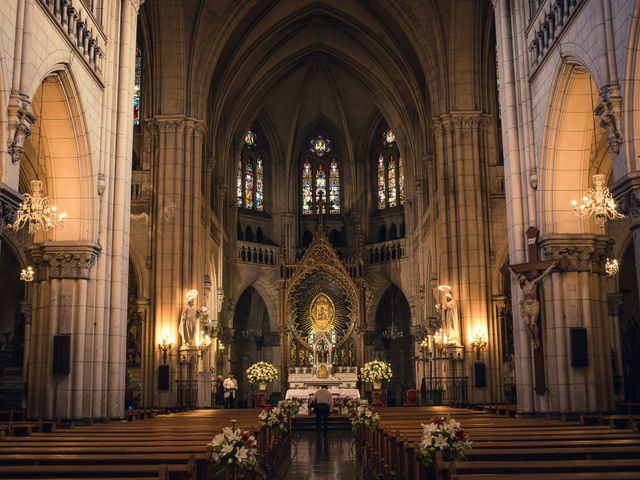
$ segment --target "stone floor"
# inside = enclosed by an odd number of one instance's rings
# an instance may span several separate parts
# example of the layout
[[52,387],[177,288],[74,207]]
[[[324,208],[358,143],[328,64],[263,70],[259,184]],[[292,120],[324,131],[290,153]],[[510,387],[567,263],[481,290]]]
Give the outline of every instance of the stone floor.
[[291,464],[286,473],[284,479],[289,480],[312,480],[327,479],[354,480],[358,478],[353,447],[353,433],[346,431],[330,431],[327,436],[317,435],[313,432],[303,432],[295,436],[297,448],[292,448],[291,459]]

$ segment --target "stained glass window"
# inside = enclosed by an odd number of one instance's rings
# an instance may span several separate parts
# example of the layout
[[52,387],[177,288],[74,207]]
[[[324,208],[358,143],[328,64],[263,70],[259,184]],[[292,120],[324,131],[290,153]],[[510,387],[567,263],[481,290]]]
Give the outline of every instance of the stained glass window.
[[[323,165],[321,163],[317,165],[316,176],[315,194],[316,196],[316,213],[320,213],[320,207],[317,203],[321,196],[326,206],[327,196],[327,181],[326,172]],[[326,213],[326,207],[322,212]]]
[[330,152],[331,152],[331,140],[321,135],[319,135],[311,139],[309,147],[310,147],[310,152],[320,157],[321,157]]
[[251,161],[247,161],[245,167],[245,190],[244,194],[245,200],[245,208],[252,209],[254,205],[253,202],[254,198],[253,194],[254,188],[254,175],[253,166]]
[[243,206],[243,170],[242,166],[243,164],[241,156],[237,161],[236,172],[237,181],[236,185],[237,205],[239,208]]
[[258,157],[256,161],[256,174],[255,179],[256,183],[255,188],[255,209],[258,211],[263,211],[264,207],[264,169],[262,157]]
[[388,203],[389,207],[393,207],[397,206],[397,192],[396,169],[396,162],[392,155],[391,157],[390,155],[388,163],[387,175],[388,183]]
[[133,94],[133,125],[140,125],[141,115],[141,91],[142,69],[142,51],[139,45],[136,49],[135,64],[135,74]]
[[329,183],[329,214],[340,214],[340,176],[338,162],[334,158],[330,164]]
[[405,201],[405,174],[404,161],[403,157],[399,155],[398,158],[398,187],[399,201],[400,205],[404,205]]
[[388,129],[383,132],[383,141],[385,148],[389,148],[395,144],[396,140],[395,136],[393,132],[389,127]]
[[381,152],[378,158],[377,169],[377,178],[378,208],[383,210],[386,206],[386,179],[385,164],[383,156]]
[[257,135],[252,130],[248,130],[245,135],[244,141],[246,146],[251,149],[255,149],[257,146]]
[[302,178],[302,207],[304,215],[310,215],[313,211],[313,188],[312,171],[311,164],[308,160],[303,163]]

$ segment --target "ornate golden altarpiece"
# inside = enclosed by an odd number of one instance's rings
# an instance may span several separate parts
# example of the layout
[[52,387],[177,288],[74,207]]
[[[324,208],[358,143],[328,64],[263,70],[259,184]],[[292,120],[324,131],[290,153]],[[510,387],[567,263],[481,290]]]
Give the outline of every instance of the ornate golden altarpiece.
[[322,228],[318,231],[299,263],[281,265],[280,279],[281,305],[284,345],[282,362],[289,377],[314,379],[306,383],[350,384],[355,383],[357,367],[362,365],[365,327],[364,311],[363,264],[360,260],[341,261]]

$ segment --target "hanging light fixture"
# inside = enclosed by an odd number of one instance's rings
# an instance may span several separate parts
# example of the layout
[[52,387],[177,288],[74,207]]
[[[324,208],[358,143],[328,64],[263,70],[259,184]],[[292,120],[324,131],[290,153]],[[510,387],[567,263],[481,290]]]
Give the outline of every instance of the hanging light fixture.
[[619,271],[619,263],[617,259],[615,259],[607,258],[605,265],[605,271],[608,276],[612,276],[616,275]]
[[395,325],[394,316],[394,295],[392,291],[391,300],[391,325],[384,329],[382,333],[382,337],[386,340],[395,340],[404,337],[404,332]]
[[593,216],[596,224],[602,228],[606,221],[624,218],[625,216],[617,211],[615,202],[611,193],[608,188],[604,185],[604,174],[594,174],[593,177],[594,186],[586,191],[581,204],[574,200],[571,202],[573,209],[577,216],[583,218]]
[[30,181],[31,189],[31,193],[24,193],[24,200],[20,205],[16,213],[16,220],[7,227],[16,231],[28,224],[29,234],[34,234],[40,230],[46,231],[50,228],[56,228],[63,227],[66,213],[58,213],[57,208],[50,197],[43,195],[42,190],[43,181],[35,180]]
[[33,281],[34,279],[35,273],[34,269],[30,266],[27,266],[26,269],[22,269],[20,275],[20,280],[28,283]]
[[[7,227],[16,231],[28,224],[29,234],[33,235],[40,230],[46,231],[50,228],[56,228],[63,227],[66,213],[58,213],[57,208],[50,197],[43,195],[42,188],[44,182],[37,180],[31,180],[30,185],[31,193],[25,193],[23,201],[17,210],[15,221]],[[38,136],[38,144],[36,164],[38,164],[41,150],[42,133],[43,89],[41,87],[39,120],[40,124]]]

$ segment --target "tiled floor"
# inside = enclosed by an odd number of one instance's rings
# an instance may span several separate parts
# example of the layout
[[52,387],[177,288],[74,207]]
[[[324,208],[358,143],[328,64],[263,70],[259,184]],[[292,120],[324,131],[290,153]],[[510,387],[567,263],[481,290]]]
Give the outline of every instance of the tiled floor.
[[353,480],[358,479],[353,446],[353,433],[346,431],[331,431],[326,437],[322,435],[317,436],[314,432],[302,432],[301,436],[297,441],[297,448],[292,449],[291,464],[284,478],[288,480],[318,480],[322,479]]

